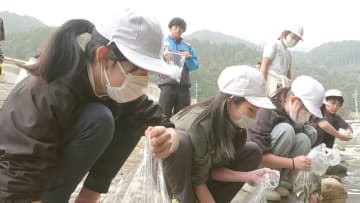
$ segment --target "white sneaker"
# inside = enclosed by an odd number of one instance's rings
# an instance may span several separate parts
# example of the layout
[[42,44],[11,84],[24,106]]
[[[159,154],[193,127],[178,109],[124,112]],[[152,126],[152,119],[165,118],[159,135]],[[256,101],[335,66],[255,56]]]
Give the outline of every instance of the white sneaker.
[[246,191],[244,192],[249,192],[249,193],[253,192],[255,187],[250,185],[251,184],[245,183],[242,188],[242,190]]
[[288,189],[284,187],[280,186],[275,189],[278,193],[279,193],[281,197],[285,197],[289,196],[290,193]]
[[271,201],[280,201],[281,199],[281,197],[278,191],[274,190],[270,191],[269,191],[265,193],[266,200]]

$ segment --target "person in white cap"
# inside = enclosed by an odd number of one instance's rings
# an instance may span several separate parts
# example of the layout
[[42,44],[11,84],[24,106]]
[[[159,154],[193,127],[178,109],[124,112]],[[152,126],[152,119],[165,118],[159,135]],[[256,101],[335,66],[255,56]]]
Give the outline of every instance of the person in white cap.
[[296,27],[296,28],[289,30],[288,29],[283,31],[277,41],[265,45],[263,53],[263,58],[261,64],[260,70],[264,76],[267,82],[267,92],[268,96],[272,96],[277,89],[281,87],[288,87],[291,82],[291,75],[292,57],[290,51],[287,49],[294,47],[301,40],[303,40],[303,27]]
[[280,88],[272,98],[273,102],[277,108],[272,110],[264,109],[259,110],[256,118],[256,122],[248,130],[248,138],[259,145],[263,154],[262,165],[268,167],[289,170],[281,170],[281,181],[280,185],[273,193],[270,200],[276,200],[280,201],[280,195],[285,196],[289,195],[288,186],[288,171],[291,170],[293,175],[297,170],[309,170],[311,165],[311,160],[305,156],[310,152],[311,147],[311,143],[315,141],[316,137],[310,137],[304,133],[304,123],[309,121],[311,114],[322,119],[322,114],[320,108],[322,104],[324,93],[324,88],[318,81],[311,77],[307,76],[299,76],[293,82],[290,87]]
[[68,21],[58,28],[47,43],[45,48],[36,63],[27,68],[33,75],[26,78],[17,84],[3,104],[0,113],[0,191],[0,202],[26,202],[63,203],[68,201],[71,194],[82,179],[87,174],[83,187],[75,202],[96,203],[101,193],[106,193],[111,182],[143,134],[150,135],[152,152],[155,157],[165,158],[178,148],[179,140],[173,124],[163,115],[160,106],[149,100],[143,93],[148,84],[148,72],[153,72],[170,75],[177,71],[167,65],[162,58],[162,50],[163,33],[160,25],[155,18],[142,15],[127,10],[118,14],[111,20],[103,21],[101,26],[95,26],[87,20],[78,19]]
[[314,146],[318,145],[324,142],[328,148],[332,148],[336,137],[344,141],[348,141],[352,139],[353,130],[349,124],[339,115],[337,113],[343,105],[344,100],[342,92],[336,89],[331,89],[325,92],[325,96],[324,103],[321,108],[324,116],[323,118],[312,117],[310,120],[312,126],[314,126],[317,130],[317,134],[318,136]]
[[175,124],[177,129],[183,130],[190,133],[193,152],[191,176],[192,183],[196,197],[201,203],[224,202],[230,202],[245,182],[255,183],[259,182],[261,176],[265,173],[272,172],[270,169],[257,169],[261,160],[261,153],[258,146],[254,143],[250,142],[246,142],[246,129],[255,119],[257,110],[263,108],[271,109],[275,107],[265,93],[265,82],[260,72],[252,67],[243,65],[226,67],[221,73],[218,79],[219,92],[215,97],[207,101],[190,106],[174,115],[171,119]]

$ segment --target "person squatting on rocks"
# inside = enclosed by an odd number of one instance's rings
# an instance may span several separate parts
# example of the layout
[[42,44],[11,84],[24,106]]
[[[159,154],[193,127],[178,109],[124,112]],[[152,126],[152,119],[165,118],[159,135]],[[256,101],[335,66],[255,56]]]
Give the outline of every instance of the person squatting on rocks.
[[309,124],[316,128],[318,137],[314,145],[315,146],[325,142],[327,148],[332,148],[334,144],[335,138],[338,138],[344,141],[348,141],[352,139],[353,130],[349,124],[339,115],[337,113],[343,105],[344,100],[342,92],[335,89],[331,89],[325,92],[324,104],[321,106],[321,110],[324,116],[323,118],[312,117]]
[[[269,169],[258,169],[262,155],[258,146],[252,142],[246,142],[246,129],[254,120],[258,109],[266,108],[269,109],[275,108],[265,93],[265,82],[263,77],[259,71],[249,66],[241,65],[224,68],[218,79],[218,85],[219,91],[215,97],[207,101],[189,106],[175,115],[171,119],[179,130],[183,130],[190,134],[191,140],[190,144],[193,151],[191,173],[183,175],[189,175],[179,179],[191,180],[191,184],[187,186],[190,190],[194,189],[195,198],[202,203],[206,203],[219,202],[223,203],[230,202],[241,188],[245,182],[254,183],[258,183],[263,174],[272,171]],[[186,200],[180,198],[181,202],[195,203],[194,199],[187,198]],[[185,159],[180,155],[178,162]]]
[[309,76],[300,76],[295,79],[290,87],[280,88],[271,99],[276,107],[276,109],[260,109],[257,114],[256,121],[248,130],[248,140],[257,143],[262,152],[262,166],[280,169],[281,180],[280,185],[274,192],[274,199],[280,200],[280,195],[287,196],[289,193],[288,189],[290,189],[289,178],[293,174],[298,170],[310,170],[311,164],[311,160],[306,155],[311,151],[311,143],[315,142],[316,137],[312,137],[304,133],[304,123],[308,121],[311,115],[322,118],[322,114],[320,108],[322,104],[324,92],[323,86],[316,80]]
[[178,135],[169,119],[162,112],[160,106],[149,100],[144,94],[144,90],[147,86],[150,71],[170,76],[178,70],[168,67],[161,57],[163,33],[157,19],[126,10],[117,14],[114,19],[102,21],[101,26],[95,26],[87,20],[70,20],[60,26],[48,41],[45,48],[35,64],[28,68],[33,75],[25,78],[14,87],[0,110],[0,201],[23,202],[65,203],[84,176],[89,173],[75,202],[96,203],[101,193],[106,193],[112,180],[135,146],[142,135],[147,134],[151,137],[151,147],[154,157],[165,158],[179,147]]

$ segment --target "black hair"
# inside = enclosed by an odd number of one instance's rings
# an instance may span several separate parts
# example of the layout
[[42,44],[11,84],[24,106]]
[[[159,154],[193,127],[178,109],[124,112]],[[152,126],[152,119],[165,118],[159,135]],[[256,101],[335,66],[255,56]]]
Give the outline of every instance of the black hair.
[[331,100],[335,100],[339,101],[340,105],[341,106],[342,106],[344,101],[343,97],[339,96],[329,96],[325,98],[326,101]]
[[111,42],[100,34],[95,28],[92,32],[92,36],[90,41],[88,43],[86,48],[86,52],[90,57],[92,59],[91,61],[93,64],[95,57],[96,53],[96,49],[100,46],[98,45],[106,45],[111,49],[115,56],[114,60],[120,61],[127,60],[120,50],[119,50],[114,42]]
[[277,89],[274,94],[271,98],[272,102],[275,104],[280,105],[282,106],[285,102],[287,97],[294,95],[292,92],[290,87],[283,87],[278,89]]
[[199,125],[203,121],[210,118],[212,123],[210,124],[211,128],[210,132],[214,138],[217,146],[217,150],[224,152],[224,156],[229,159],[233,159],[235,154],[235,149],[232,137],[228,134],[227,130],[229,123],[230,118],[228,114],[226,102],[230,100],[235,104],[240,104],[245,101],[245,98],[241,97],[234,96],[220,92],[216,96],[204,102],[200,103],[190,106],[179,112],[178,116],[181,117],[192,109],[196,107],[204,107],[205,109],[194,121],[192,125],[193,126]]
[[173,17],[175,18],[171,19],[168,25],[168,27],[170,30],[172,26],[177,25],[183,28],[185,33],[186,29],[186,27],[187,25],[184,19],[179,17]]
[[289,33],[292,33],[290,31],[286,30],[284,30],[280,35],[278,38],[278,40],[282,40],[281,39],[286,37]]
[[76,37],[81,34],[86,32],[91,33],[94,27],[93,24],[86,20],[80,19],[75,19],[68,21],[58,28],[48,41],[44,50],[40,56],[38,62],[39,69],[39,73],[42,78],[48,82],[52,81],[65,76],[71,78],[75,79],[76,76],[85,69],[88,62],[88,58],[85,54],[81,49],[77,42]]
[[[96,51],[98,47],[103,45],[109,47],[115,55],[114,59],[120,61],[126,59],[113,42],[109,44],[109,40],[104,37],[95,30],[92,23],[83,19],[74,19],[66,22],[53,33],[47,42],[45,48],[40,55],[36,64],[25,68],[33,74],[39,76],[47,82],[51,82],[60,78],[66,78],[69,82],[78,80],[79,76],[83,74],[87,67],[88,63],[94,63],[96,58]],[[82,50],[77,40],[77,36],[87,32],[92,35],[84,50]]]

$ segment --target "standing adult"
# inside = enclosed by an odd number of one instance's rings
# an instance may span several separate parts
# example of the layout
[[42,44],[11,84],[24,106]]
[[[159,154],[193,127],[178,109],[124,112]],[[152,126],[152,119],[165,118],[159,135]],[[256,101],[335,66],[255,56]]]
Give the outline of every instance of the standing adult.
[[165,60],[169,60],[171,56],[171,52],[177,52],[181,54],[185,57],[185,62],[182,71],[180,81],[176,81],[176,80],[165,75],[160,74],[159,76],[158,85],[161,90],[159,102],[165,114],[170,117],[186,106],[190,105],[191,100],[190,93],[191,82],[190,81],[190,71],[193,71],[199,68],[198,60],[195,52],[191,45],[182,39],[182,35],[186,30],[187,25],[183,18],[175,17],[169,22],[168,27],[170,30],[170,35],[165,39],[164,48],[164,56]]
[[0,76],[2,73],[2,65],[4,61],[4,55],[2,49],[1,44],[5,39],[5,32],[3,20],[0,16]]
[[0,111],[0,202],[13,202],[17,203],[39,201],[46,203],[61,203],[68,202],[69,197],[83,177],[88,174],[76,202],[81,203],[96,203],[101,193],[106,193],[112,180],[135,146],[142,135],[146,134],[150,136],[152,153],[156,157],[165,158],[178,148],[178,137],[173,124],[162,113],[160,106],[151,101],[143,94],[148,82],[148,72],[167,74],[173,70],[161,59],[163,35],[160,24],[155,18],[138,14],[130,10],[116,14],[115,19],[108,19],[99,26],[95,26],[87,20],[78,19],[68,21],[59,27],[47,43],[46,47],[35,64],[28,68],[34,75],[27,77],[16,85],[5,101]]
[[275,41],[266,45],[263,52],[263,58],[261,64],[260,70],[267,82],[267,92],[268,96],[272,96],[275,91],[279,88],[284,87],[290,87],[291,74],[292,58],[290,51],[287,49],[294,47],[300,41],[298,40],[303,40],[303,27],[297,27],[292,30],[284,30],[281,34],[279,38]]

